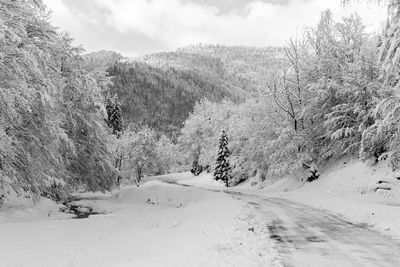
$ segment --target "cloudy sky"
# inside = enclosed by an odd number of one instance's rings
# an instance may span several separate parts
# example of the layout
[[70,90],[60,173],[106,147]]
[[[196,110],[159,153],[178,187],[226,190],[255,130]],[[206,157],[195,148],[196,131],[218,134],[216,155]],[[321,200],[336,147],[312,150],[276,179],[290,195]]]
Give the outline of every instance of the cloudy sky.
[[204,43],[217,44],[259,46],[282,45],[289,37],[299,35],[303,27],[317,24],[321,10],[331,9],[336,19],[357,11],[370,31],[378,31],[385,22],[385,8],[372,3],[368,4],[359,3],[344,7],[340,4],[341,0],[43,0],[49,9],[53,11],[52,18],[53,23],[61,29],[70,32],[76,44],[82,44],[87,51],[109,50],[117,51],[127,56],[135,56],[153,52],[171,50],[191,44]]

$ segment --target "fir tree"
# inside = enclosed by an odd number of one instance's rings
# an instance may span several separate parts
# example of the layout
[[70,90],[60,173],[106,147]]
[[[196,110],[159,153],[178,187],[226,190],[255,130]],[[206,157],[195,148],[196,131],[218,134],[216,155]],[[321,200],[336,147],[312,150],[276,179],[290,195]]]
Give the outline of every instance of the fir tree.
[[219,147],[218,156],[216,162],[216,166],[214,170],[214,179],[217,180],[221,180],[225,182],[226,187],[230,186],[229,185],[229,181],[231,178],[231,169],[229,164],[228,159],[230,155],[230,152],[228,148],[228,138],[226,133],[224,129],[219,140]]
[[121,105],[120,103],[115,96],[111,99],[108,95],[106,101],[106,106],[107,116],[108,114],[107,122],[108,126],[112,129],[113,133],[113,134],[117,136],[117,138],[120,138],[123,128],[123,121]]
[[117,135],[118,139],[120,137],[123,129],[123,120],[121,106],[120,102],[117,101],[115,104],[114,111],[112,119],[112,124],[113,134]]

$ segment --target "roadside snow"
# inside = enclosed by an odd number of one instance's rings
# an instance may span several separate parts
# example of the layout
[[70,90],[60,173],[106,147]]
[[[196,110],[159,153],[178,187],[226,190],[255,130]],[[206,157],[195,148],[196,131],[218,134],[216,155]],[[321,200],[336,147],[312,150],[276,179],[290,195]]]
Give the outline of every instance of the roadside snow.
[[400,198],[400,193],[396,186],[390,191],[378,190],[378,193],[374,190],[379,180],[384,180],[396,183],[393,172],[386,165],[371,166],[367,163],[363,163],[357,160],[350,160],[337,163],[326,169],[321,175],[320,179],[306,185],[296,190],[288,192],[275,193],[274,195],[283,198],[289,199],[315,207],[328,210],[342,215],[355,223],[367,225],[380,232],[393,238],[400,240]]
[[[85,200],[76,201],[76,204],[83,204],[106,213],[102,215],[93,215],[86,219],[61,219],[55,216],[50,220],[44,212],[41,219],[29,220],[29,213],[10,223],[0,223],[0,252],[1,266],[122,266],[277,266],[279,263],[272,240],[260,236],[249,230],[251,210],[242,202],[229,195],[152,181],[140,187],[130,186],[112,194],[84,194]],[[7,218],[9,214],[0,211],[0,216]]]
[[42,199],[38,202],[34,203],[31,199],[23,199],[15,197],[10,197],[8,201],[1,206],[0,211],[0,223],[8,223],[22,221],[46,220],[50,220],[67,218],[71,218],[72,216],[64,213],[60,213],[59,210],[62,205],[48,199]]

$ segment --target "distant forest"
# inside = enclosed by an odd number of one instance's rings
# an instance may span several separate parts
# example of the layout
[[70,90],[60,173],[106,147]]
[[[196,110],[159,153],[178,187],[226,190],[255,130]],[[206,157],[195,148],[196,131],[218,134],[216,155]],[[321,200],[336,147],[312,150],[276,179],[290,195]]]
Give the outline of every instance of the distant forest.
[[262,83],[269,69],[279,64],[280,60],[278,56],[284,51],[280,48],[268,48],[264,49],[243,47],[206,46],[198,45],[181,49],[175,52],[153,54],[132,60],[119,60],[123,57],[111,52],[100,52],[86,55],[89,70],[93,70],[94,61],[100,69],[107,65],[107,73],[114,80],[109,93],[117,95],[121,102],[124,115],[127,123],[134,123],[137,127],[146,126],[176,139],[183,124],[196,103],[205,98],[218,103],[225,98],[235,103],[243,102],[247,99],[256,95],[262,88]]

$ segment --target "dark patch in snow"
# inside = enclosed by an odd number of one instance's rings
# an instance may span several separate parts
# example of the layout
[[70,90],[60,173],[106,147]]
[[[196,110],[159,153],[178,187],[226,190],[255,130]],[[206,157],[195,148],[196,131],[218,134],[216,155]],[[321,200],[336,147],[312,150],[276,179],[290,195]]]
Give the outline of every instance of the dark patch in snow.
[[280,220],[273,220],[272,223],[267,225],[268,230],[270,238],[279,243],[281,243],[281,245],[279,248],[279,252],[284,253],[288,252],[286,245],[282,246],[282,244],[288,243],[292,243],[292,242],[285,233],[288,229],[281,224],[284,223]]
[[75,219],[83,219],[87,218],[91,215],[101,215],[106,213],[97,211],[94,210],[93,207],[82,205],[77,203],[77,201],[88,200],[103,200],[110,199],[107,197],[90,197],[86,198],[82,197],[73,197],[68,200],[68,201],[63,203],[64,207],[60,208],[60,211],[66,213],[72,214],[76,215],[72,218]]
[[248,202],[247,203],[247,204],[255,206],[259,206],[259,203],[251,201],[250,201]]
[[76,215],[72,218],[75,219],[83,219],[87,218],[91,215],[97,215],[104,214],[106,213],[97,212],[93,210],[93,208],[80,205],[68,205],[67,203],[66,207],[61,208],[60,211],[67,213],[73,214]]
[[154,205],[158,205],[159,203],[154,201],[149,198],[148,198],[146,202],[147,204]]
[[321,237],[313,236],[309,236],[305,238],[307,239],[306,240],[310,242],[326,242],[326,241],[320,238]]

